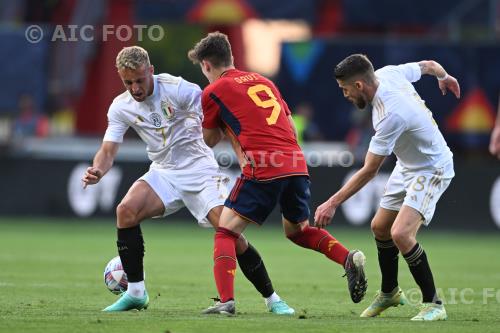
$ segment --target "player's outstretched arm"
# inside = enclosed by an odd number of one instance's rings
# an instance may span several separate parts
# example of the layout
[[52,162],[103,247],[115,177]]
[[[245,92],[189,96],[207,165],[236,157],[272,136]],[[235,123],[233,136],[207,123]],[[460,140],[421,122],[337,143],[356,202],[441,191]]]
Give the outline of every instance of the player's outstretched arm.
[[93,165],[87,169],[82,179],[85,188],[89,185],[95,184],[99,182],[102,177],[107,173],[112,166],[119,147],[118,143],[108,141],[104,141],[101,146],[99,150],[96,154],[93,161]]
[[460,98],[460,87],[458,81],[453,76],[449,75],[441,65],[435,61],[429,60],[431,61],[426,60],[418,62],[422,74],[426,74],[435,76],[437,78],[439,87],[444,96],[449,89],[456,97],[456,98]]
[[367,153],[364,166],[353,175],[344,186],[325,202],[316,209],[314,220],[314,226],[321,228],[329,224],[339,206],[357,192],[376,176],[386,156],[377,155],[367,151]]

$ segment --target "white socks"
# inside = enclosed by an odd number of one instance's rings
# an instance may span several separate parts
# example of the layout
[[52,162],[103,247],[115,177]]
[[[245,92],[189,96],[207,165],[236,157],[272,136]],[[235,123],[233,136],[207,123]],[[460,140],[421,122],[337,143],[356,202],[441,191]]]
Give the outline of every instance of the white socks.
[[272,295],[266,298],[265,299],[266,306],[269,308],[272,303],[280,301],[281,299],[278,294],[277,295],[275,291]]
[[144,295],[145,290],[145,286],[144,281],[139,281],[141,282],[129,282],[128,284],[127,293],[131,296],[138,298],[142,298]]

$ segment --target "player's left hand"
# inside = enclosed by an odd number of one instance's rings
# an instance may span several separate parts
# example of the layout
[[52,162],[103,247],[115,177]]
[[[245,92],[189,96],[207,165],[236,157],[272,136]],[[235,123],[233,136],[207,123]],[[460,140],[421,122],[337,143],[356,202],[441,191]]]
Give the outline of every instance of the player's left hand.
[[329,199],[325,202],[317,207],[314,218],[314,226],[319,227],[317,228],[322,228],[326,227],[330,223],[332,219],[335,214],[337,208],[334,204],[333,205]]
[[441,91],[443,95],[446,95],[447,90],[449,90],[457,97],[455,98],[460,98],[460,87],[458,81],[452,76],[448,74],[447,73],[447,78],[444,80],[438,81],[438,84]]
[[500,158],[500,125],[496,125],[492,132],[491,137],[489,148],[490,153],[494,156],[496,156],[499,160]]

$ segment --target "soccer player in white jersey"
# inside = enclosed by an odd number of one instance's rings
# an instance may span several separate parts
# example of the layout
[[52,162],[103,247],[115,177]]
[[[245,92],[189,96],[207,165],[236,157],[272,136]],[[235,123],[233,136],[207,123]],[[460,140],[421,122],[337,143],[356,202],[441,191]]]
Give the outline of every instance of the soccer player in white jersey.
[[[201,225],[217,227],[227,192],[226,187],[227,177],[220,171],[212,151],[203,140],[202,129],[201,90],[197,85],[167,74],[154,75],[154,68],[150,63],[147,51],[137,46],[121,49],[116,59],[116,66],[126,91],[114,99],[108,111],[108,126],[101,146],[94,158],[92,167],[88,168],[83,178],[84,186],[97,183],[111,167],[126,130],[131,126],[146,144],[149,158],[152,162],[150,170],[133,184],[117,208],[117,248],[129,282],[127,291],[113,304],[102,311],[122,311],[147,308],[149,300],[145,287],[143,267],[144,245],[140,224],[145,219],[170,215],[185,206]],[[275,293],[264,264],[258,252],[241,236],[237,241],[237,259],[244,274],[263,296],[269,311],[278,314],[293,314],[293,310]]]
[[433,61],[425,61],[394,66],[387,66],[375,71],[372,64],[365,55],[355,54],[346,58],[335,67],[335,77],[346,98],[360,109],[364,109],[368,104],[372,104],[372,117],[375,134],[371,140],[363,167],[352,176],[345,185],[325,202],[317,208],[315,215],[315,223],[319,228],[329,224],[338,206],[354,194],[375,177],[385,158],[394,152],[397,158],[397,163],[388,181],[378,210],[371,223],[378,251],[379,264],[382,276],[381,290],[372,304],[362,313],[360,317],[373,317],[390,307],[405,303],[406,299],[397,282],[398,264],[398,253],[401,252],[409,267],[410,271],[421,290],[423,296],[422,309],[412,320],[424,321],[445,320],[447,316],[444,306],[437,296],[432,274],[425,252],[416,240],[416,235],[421,225],[428,225],[432,218],[437,202],[454,176],[452,154],[429,111],[411,83],[420,79],[423,74],[436,76],[439,88],[444,96],[449,89],[458,99],[460,95],[460,88],[457,80],[446,72],[441,65]]

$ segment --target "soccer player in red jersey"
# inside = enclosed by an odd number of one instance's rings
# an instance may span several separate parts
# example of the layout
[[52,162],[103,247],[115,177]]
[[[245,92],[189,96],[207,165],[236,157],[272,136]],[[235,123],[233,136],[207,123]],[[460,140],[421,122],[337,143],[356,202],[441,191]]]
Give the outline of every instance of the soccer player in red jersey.
[[[297,142],[294,124],[288,107],[277,88],[271,81],[256,73],[235,70],[230,44],[226,35],[215,32],[200,40],[187,55],[196,64],[200,64],[201,70],[210,83],[204,90],[202,95],[203,121],[203,136],[206,143],[212,147],[222,139],[224,134],[228,135],[239,158],[242,172],[225,203],[216,233],[214,248],[214,274],[220,300],[214,305],[205,310],[204,313],[235,314],[234,289],[234,277],[236,269],[235,242],[246,227],[250,221],[261,226],[278,202],[281,208],[284,231],[287,237],[297,245],[320,252],[345,268],[351,298],[356,303],[362,300],[366,291],[366,281],[364,273],[365,258],[362,252],[356,250],[350,251],[324,229],[310,226],[308,219],[310,213],[308,203],[310,196],[308,171],[304,156]],[[294,311],[282,301],[283,314],[290,314]]]

